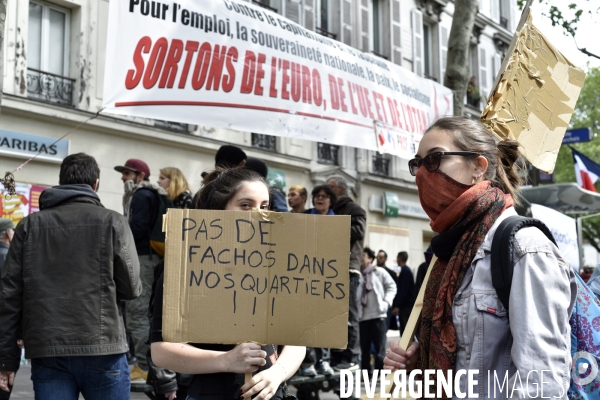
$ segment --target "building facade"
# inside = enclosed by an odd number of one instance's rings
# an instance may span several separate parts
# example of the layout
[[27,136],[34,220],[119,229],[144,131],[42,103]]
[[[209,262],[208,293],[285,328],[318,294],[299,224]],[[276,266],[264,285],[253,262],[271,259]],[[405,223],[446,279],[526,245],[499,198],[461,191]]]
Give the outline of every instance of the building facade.
[[[391,265],[398,251],[409,251],[409,266],[417,267],[432,236],[428,218],[420,206],[414,179],[408,172],[406,159],[355,148],[215,128],[198,123],[194,125],[140,118],[118,117],[102,114],[65,136],[69,153],[84,152],[95,156],[101,168],[100,197],[106,207],[120,211],[123,189],[119,174],[112,169],[130,158],[144,159],[151,168],[151,180],[157,179],[160,168],[171,166],[182,169],[194,191],[200,187],[201,173],[214,165],[214,154],[223,143],[241,146],[248,155],[264,159],[270,167],[273,181],[285,189],[296,184],[304,185],[309,190],[333,174],[345,176],[350,183],[352,196],[368,213],[368,230],[365,243],[375,250],[384,249],[389,253]],[[109,2],[105,0],[8,0],[5,40],[2,57],[4,64],[2,104],[0,120],[0,172],[12,171],[49,141],[59,138],[101,110]],[[441,82],[444,75],[454,3],[447,0],[253,0],[255,4],[268,8],[310,29],[363,51],[375,54],[427,78]],[[470,64],[472,78],[465,113],[475,118],[479,116],[486,96],[491,88],[517,23],[516,0],[479,0],[479,9],[471,39]],[[61,157],[49,151],[14,174],[17,182],[46,186],[57,185]]]

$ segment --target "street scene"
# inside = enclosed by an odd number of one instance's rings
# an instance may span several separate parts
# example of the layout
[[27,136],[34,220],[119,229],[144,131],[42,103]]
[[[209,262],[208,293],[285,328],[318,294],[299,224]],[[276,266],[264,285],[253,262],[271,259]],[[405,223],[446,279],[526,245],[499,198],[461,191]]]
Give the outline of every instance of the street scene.
[[600,116],[600,48],[595,40],[600,9],[592,0],[565,3],[552,0],[192,0],[178,3],[144,0],[0,0],[0,398],[48,400],[111,399],[265,400],[547,398],[600,400]]

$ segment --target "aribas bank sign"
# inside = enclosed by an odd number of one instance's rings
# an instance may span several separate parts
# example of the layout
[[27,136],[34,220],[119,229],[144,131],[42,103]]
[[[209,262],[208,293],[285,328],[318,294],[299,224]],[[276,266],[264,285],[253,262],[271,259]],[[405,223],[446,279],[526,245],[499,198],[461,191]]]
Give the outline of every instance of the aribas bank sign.
[[52,138],[33,135],[10,131],[0,129],[0,154],[24,158],[32,157],[39,153],[37,159],[54,162],[61,162],[69,153],[69,140],[61,140],[55,143],[56,139]]

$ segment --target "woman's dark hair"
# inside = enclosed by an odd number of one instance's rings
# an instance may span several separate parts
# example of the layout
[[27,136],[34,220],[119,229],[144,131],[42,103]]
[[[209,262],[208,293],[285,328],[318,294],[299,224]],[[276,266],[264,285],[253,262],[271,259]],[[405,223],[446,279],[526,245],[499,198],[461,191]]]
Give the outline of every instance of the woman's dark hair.
[[204,176],[202,189],[196,194],[194,201],[194,207],[197,209],[220,210],[224,210],[228,203],[238,191],[244,182],[260,182],[264,184],[268,187],[264,179],[257,173],[249,169],[235,168],[228,169],[218,168]]
[[374,251],[368,247],[364,247],[362,252],[367,254],[369,258],[374,259],[376,258],[375,255]]
[[501,140],[497,143],[492,135],[481,122],[470,119],[466,117],[457,116],[440,118],[434,124],[429,127],[425,133],[435,129],[445,131],[452,136],[454,144],[463,151],[469,151],[479,153],[488,160],[488,167],[483,179],[491,181],[491,185],[500,189],[505,193],[511,195],[515,204],[519,204],[517,195],[523,182],[519,172],[521,166],[516,162],[520,155],[519,144],[516,140],[508,139]]
[[77,153],[67,156],[60,165],[59,182],[60,185],[73,184],[87,184],[93,188],[100,175],[100,170],[95,158],[84,153]]
[[337,197],[333,190],[332,190],[330,186],[329,186],[325,184],[321,185],[318,185],[314,187],[311,193],[312,197],[313,204],[314,206],[314,201],[316,196],[322,191],[323,191],[329,196],[330,202],[330,209],[333,209],[337,201]]

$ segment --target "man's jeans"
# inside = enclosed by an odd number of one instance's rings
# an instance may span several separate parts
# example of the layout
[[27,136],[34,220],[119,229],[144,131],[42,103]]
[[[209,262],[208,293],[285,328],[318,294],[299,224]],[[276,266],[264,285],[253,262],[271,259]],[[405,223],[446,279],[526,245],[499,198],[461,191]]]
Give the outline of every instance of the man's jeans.
[[138,256],[140,265],[140,276],[142,283],[142,293],[135,299],[127,302],[126,314],[127,328],[131,331],[135,349],[135,355],[138,365],[143,369],[148,370],[148,363],[146,357],[148,349],[147,341],[150,328],[150,321],[148,317],[148,310],[154,276],[154,267],[160,260],[159,256],[154,255],[146,255]]
[[125,353],[99,356],[76,356],[35,358],[31,360],[31,374],[36,400],[77,400],[80,392],[86,400],[124,400],[130,398],[130,384],[129,369]]

